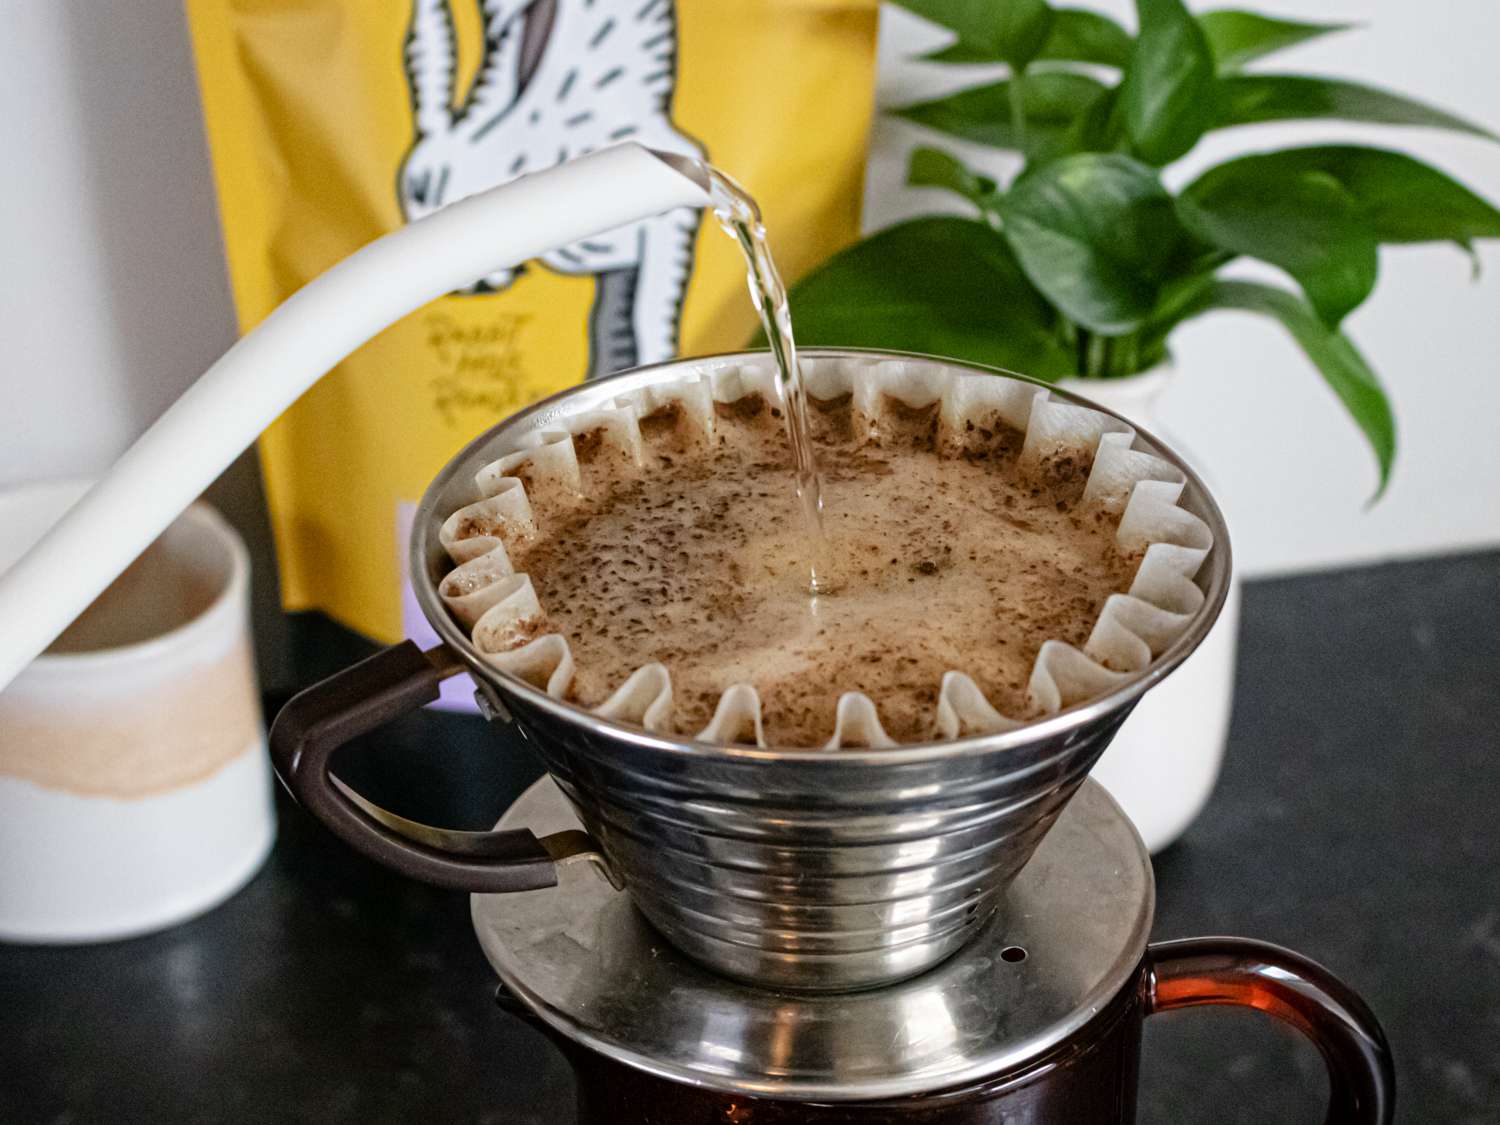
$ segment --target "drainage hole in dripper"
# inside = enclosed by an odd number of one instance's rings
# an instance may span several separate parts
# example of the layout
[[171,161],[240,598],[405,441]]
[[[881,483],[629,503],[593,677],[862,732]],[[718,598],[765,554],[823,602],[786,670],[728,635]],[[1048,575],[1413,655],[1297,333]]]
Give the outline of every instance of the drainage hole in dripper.
[[1010,963],[1018,963],[1024,961],[1027,957],[1027,953],[1024,948],[1017,946],[1008,946],[1000,951],[1000,956],[1003,961]]

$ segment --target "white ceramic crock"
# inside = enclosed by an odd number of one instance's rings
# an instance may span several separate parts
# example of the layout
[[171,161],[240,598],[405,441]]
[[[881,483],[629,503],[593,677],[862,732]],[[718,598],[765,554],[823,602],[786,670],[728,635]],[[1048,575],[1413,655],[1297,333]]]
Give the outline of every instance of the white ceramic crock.
[[[244,544],[214,510],[195,504],[166,531],[161,543],[176,572],[202,584],[196,614],[172,628],[118,646],[40,656],[0,693],[0,939],[31,942],[76,942],[120,938],[158,929],[204,911],[233,893],[260,867],[275,837],[269,771],[248,627],[248,560]],[[0,573],[87,489],[86,481],[26,485],[0,494]]]

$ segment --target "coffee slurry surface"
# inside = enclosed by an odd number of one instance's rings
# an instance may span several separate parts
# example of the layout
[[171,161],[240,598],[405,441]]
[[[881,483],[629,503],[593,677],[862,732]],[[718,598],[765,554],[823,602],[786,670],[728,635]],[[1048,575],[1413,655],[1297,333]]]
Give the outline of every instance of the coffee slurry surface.
[[770,746],[813,747],[828,742],[841,693],[860,690],[876,702],[883,728],[900,743],[932,739],[940,681],[947,670],[966,672],[1000,712],[1015,718],[1036,717],[1026,695],[1032,666],[1045,639],[1084,643],[1108,595],[1128,588],[1137,559],[1123,558],[1114,546],[1115,518],[1077,503],[1089,466],[1065,463],[1042,485],[1016,469],[1021,433],[1001,432],[960,458],[934,452],[935,414],[891,402],[877,442],[857,430],[848,400],[814,404],[814,433],[825,481],[825,520],[836,593],[810,598],[805,543],[780,412],[757,395],[716,407],[719,416],[712,448],[685,443],[673,407],[642,419],[645,467],[625,466],[609,445],[582,435],[576,446],[584,482],[580,499],[529,487],[541,533],[511,550],[516,569],[529,574],[545,614],[527,633],[561,632],[571,646],[577,670],[567,698],[587,708],[599,705],[639,666],[660,661],[673,676],[672,730],[689,737],[709,724],[722,691],[736,683],[752,683],[761,696],[765,741]]

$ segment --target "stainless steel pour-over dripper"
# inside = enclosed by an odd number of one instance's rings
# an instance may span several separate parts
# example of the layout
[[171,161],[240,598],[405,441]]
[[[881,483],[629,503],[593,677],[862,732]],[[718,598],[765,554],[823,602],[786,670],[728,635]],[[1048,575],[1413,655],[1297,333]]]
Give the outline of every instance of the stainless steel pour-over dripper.
[[[756,357],[739,355],[664,364],[584,384],[519,413],[481,436],[450,462],[428,489],[413,522],[411,571],[418,603],[444,643],[433,655],[400,645],[304,693],[284,710],[271,736],[278,770],[302,802],[358,849],[417,878],[468,890],[521,890],[552,884],[557,860],[593,856],[623,884],[646,917],[677,947],[718,972],[764,986],[818,990],[864,989],[908,977],[945,959],[977,932],[1142,693],[1176,667],[1208,632],[1225,597],[1230,563],[1227,532],[1219,511],[1192,470],[1156,440],[1140,433],[1137,446],[1173,464],[1187,481],[1181,504],[1208,524],[1215,543],[1196,577],[1205,598],[1182,635],[1142,671],[1092,700],[1012,731],[935,744],[878,750],[787,750],[703,744],[615,722],[553,697],[487,663],[443,606],[437,587],[451,566],[438,534],[446,516],[476,498],[475,473],[542,429],[566,428],[567,419],[645,389]],[[349,737],[436,696],[440,677],[467,668],[493,721],[511,726],[540,755],[587,830],[539,840],[529,832],[457,833],[413,825],[350,795],[326,770],[331,751]],[[813,356],[852,362],[888,358],[879,353],[818,350]],[[958,364],[944,364],[971,377],[1022,378]]]

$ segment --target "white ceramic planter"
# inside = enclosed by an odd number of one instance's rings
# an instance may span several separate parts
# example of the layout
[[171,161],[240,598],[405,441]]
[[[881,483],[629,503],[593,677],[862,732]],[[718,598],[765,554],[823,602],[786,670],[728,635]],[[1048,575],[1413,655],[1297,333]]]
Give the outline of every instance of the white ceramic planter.
[[[1093,776],[1104,784],[1130,817],[1153,854],[1177,839],[1203,808],[1219,775],[1234,695],[1241,581],[1234,573],[1222,614],[1202,645],[1171,677],[1145,696],[1094,769]],[[1160,426],[1154,412],[1157,401],[1174,376],[1171,368],[1163,367],[1129,378],[1109,380],[1064,379],[1058,385],[1115,411],[1163,440],[1207,478],[1193,453]]]

